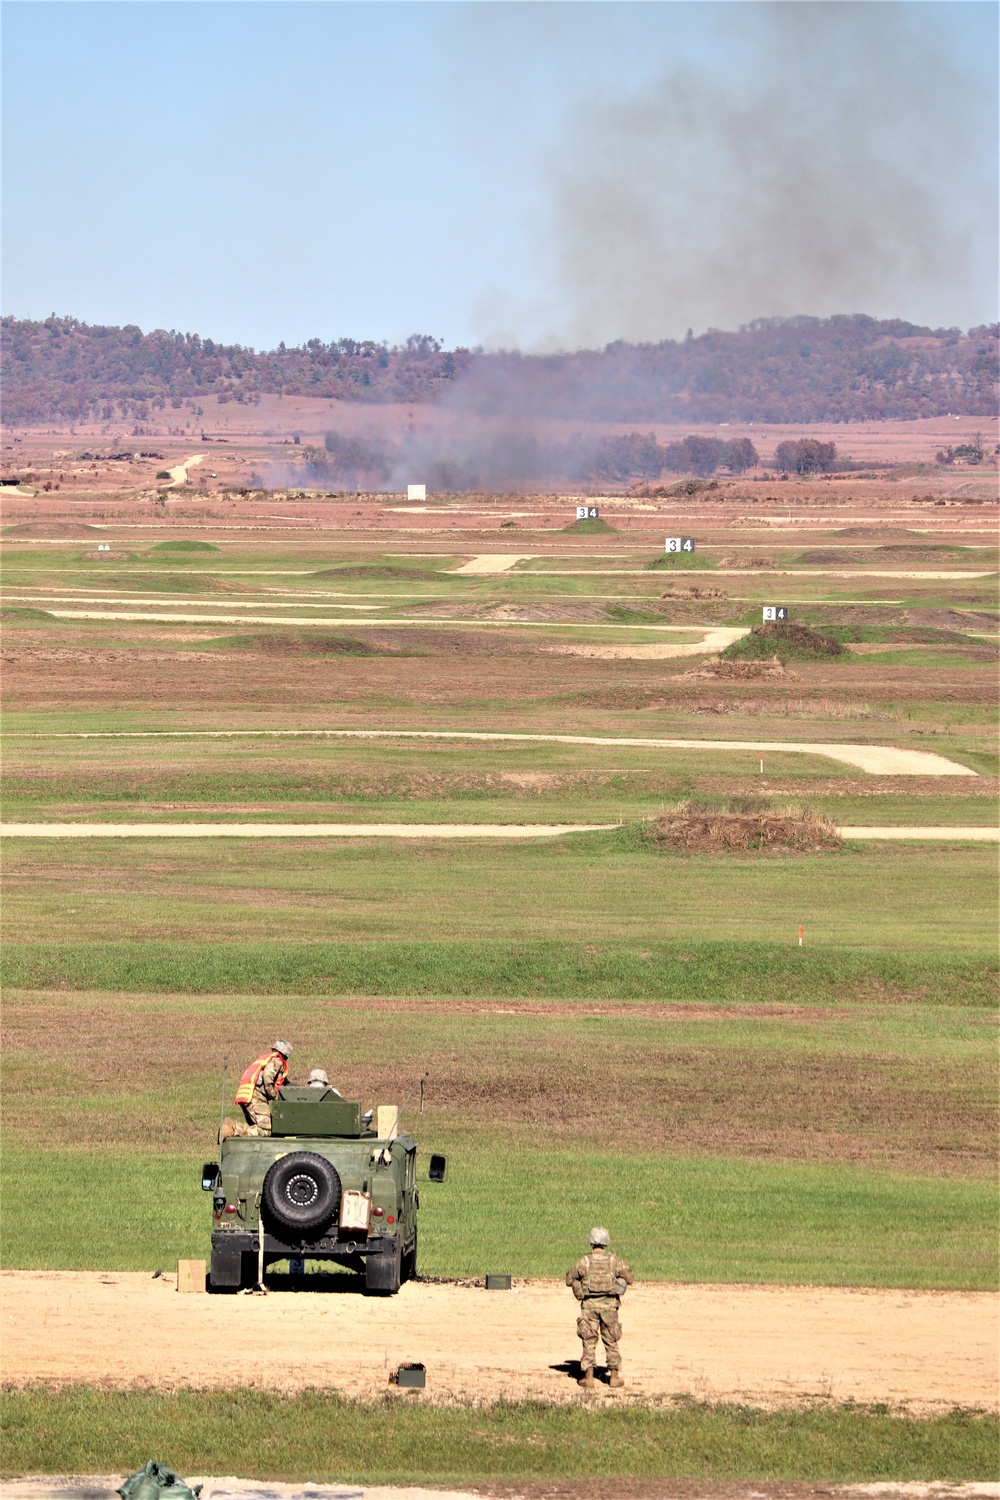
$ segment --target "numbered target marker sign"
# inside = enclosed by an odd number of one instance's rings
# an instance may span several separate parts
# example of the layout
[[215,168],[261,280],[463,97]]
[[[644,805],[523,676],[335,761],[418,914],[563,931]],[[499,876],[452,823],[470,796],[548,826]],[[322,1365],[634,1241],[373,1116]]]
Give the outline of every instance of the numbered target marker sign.
[[667,554],[681,553],[692,554],[696,552],[696,540],[689,537],[668,537],[665,541],[665,550]]
[[576,508],[576,517],[579,520],[594,519],[599,519],[599,508],[595,506],[578,505]]
[[788,620],[789,612],[787,606],[769,605],[764,605],[762,612],[764,622],[783,622]]

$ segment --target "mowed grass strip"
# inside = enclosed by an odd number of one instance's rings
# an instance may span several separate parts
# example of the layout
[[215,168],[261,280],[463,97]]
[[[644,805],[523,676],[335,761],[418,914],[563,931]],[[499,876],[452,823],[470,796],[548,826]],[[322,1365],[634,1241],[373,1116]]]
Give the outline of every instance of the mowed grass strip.
[[809,948],[994,954],[997,878],[995,851],[988,846],[876,844],[819,855],[657,854],[636,826],[602,832],[522,841],[268,840],[77,840],[69,851],[60,840],[11,840],[5,851],[5,927],[7,943],[34,942],[42,931],[52,942],[191,941],[201,944],[349,940],[394,944],[439,943],[509,945],[509,938],[585,945],[730,942],[739,947],[797,945],[798,926],[804,925]]
[[[585,1148],[557,1151],[507,1143],[501,1131],[422,1129],[418,1176],[421,1185],[420,1270],[423,1275],[468,1277],[505,1269],[518,1276],[561,1278],[594,1219],[605,1222],[641,1278],[657,1281],[993,1290],[997,1280],[996,1207],[992,1184],[911,1177],[836,1166],[820,1167],[704,1158],[677,1160],[640,1153],[596,1153]],[[172,1266],[177,1259],[209,1257],[212,1202],[200,1191],[200,1164],[217,1156],[211,1135],[200,1152],[182,1158],[156,1150],[3,1152],[5,1263],[10,1269],[146,1271]],[[426,1184],[426,1152],[441,1148],[449,1153],[449,1180],[440,1189]],[[53,1229],[55,1204],[59,1224],[73,1223],[72,1236]]]
[[991,955],[795,945],[793,927],[787,943],[715,942],[698,939],[634,941],[604,940],[595,931],[593,943],[547,940],[395,941],[124,941],[16,942],[9,938],[0,955],[0,976],[7,987],[127,993],[469,997],[733,1003],[874,1004],[916,1003],[978,1007],[996,1005],[998,965]]
[[185,1475],[231,1473],[255,1479],[364,1483],[637,1478],[774,1479],[848,1482],[987,1479],[996,1473],[996,1423],[985,1414],[959,1411],[919,1421],[881,1409],[846,1406],[799,1411],[773,1411],[679,1400],[663,1406],[630,1405],[611,1409],[523,1402],[480,1407],[436,1406],[389,1397],[375,1406],[312,1390],[289,1398],[248,1389],[230,1391],[122,1392],[80,1386],[67,1389],[7,1390],[0,1448],[0,1473],[121,1473],[139,1468],[152,1453]]

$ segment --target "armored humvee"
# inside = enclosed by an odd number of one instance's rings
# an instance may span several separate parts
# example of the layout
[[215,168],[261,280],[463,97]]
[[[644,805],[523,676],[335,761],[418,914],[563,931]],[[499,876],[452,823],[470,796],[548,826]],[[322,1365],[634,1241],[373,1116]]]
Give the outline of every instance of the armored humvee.
[[[381,1136],[357,1103],[345,1101],[334,1090],[284,1085],[273,1103],[271,1137],[231,1137],[221,1144],[220,1161],[203,1165],[201,1188],[213,1194],[213,1229],[209,1283],[211,1290],[234,1290],[255,1286],[266,1263],[282,1259],[332,1260],[364,1274],[367,1291],[394,1294],[417,1270],[417,1226],[416,1143],[407,1133],[395,1134],[396,1110],[388,1111],[393,1127]],[[430,1156],[429,1181],[443,1182],[446,1174],[446,1158]]]

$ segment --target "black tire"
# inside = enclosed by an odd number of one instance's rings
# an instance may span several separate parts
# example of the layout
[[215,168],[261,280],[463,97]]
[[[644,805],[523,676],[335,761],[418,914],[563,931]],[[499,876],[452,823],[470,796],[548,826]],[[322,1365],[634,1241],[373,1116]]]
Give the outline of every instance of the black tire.
[[412,1245],[408,1251],[403,1254],[401,1265],[401,1281],[405,1282],[416,1278],[418,1274],[417,1261],[418,1242],[417,1237],[417,1230],[415,1227]]
[[312,1152],[293,1152],[274,1162],[265,1176],[262,1191],[262,1207],[267,1219],[280,1229],[298,1238],[319,1234],[328,1227],[339,1208],[341,1197],[341,1182],[337,1169],[325,1158]]

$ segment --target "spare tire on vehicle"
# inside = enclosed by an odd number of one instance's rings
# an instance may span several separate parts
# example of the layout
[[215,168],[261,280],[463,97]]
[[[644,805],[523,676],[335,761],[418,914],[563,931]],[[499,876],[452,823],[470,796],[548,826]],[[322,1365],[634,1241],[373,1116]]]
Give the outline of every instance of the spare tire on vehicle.
[[336,1168],[324,1157],[312,1152],[294,1152],[284,1156],[274,1162],[265,1176],[262,1191],[262,1207],[267,1217],[280,1229],[298,1236],[318,1234],[327,1228],[339,1209],[342,1184]]

